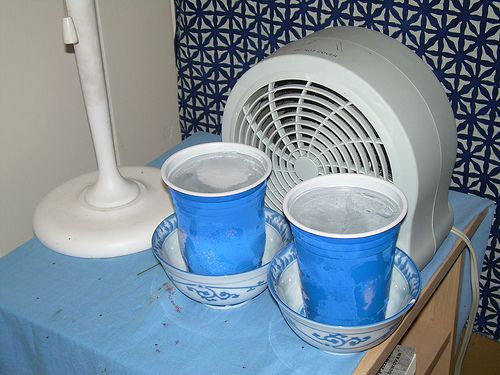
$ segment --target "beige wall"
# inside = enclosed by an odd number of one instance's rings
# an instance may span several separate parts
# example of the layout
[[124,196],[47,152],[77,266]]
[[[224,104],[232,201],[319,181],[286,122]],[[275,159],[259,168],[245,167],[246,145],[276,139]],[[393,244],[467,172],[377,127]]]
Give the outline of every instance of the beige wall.
[[[83,104],[74,55],[66,52],[62,42],[61,27],[63,8],[61,0],[0,0],[0,257],[32,237],[32,216],[37,203],[49,191],[71,178],[96,169],[96,165],[90,132]],[[174,63],[171,20],[169,0],[101,0],[97,2],[102,24],[102,35],[106,49],[105,64],[109,84],[115,140],[119,165],[142,165],[180,140],[176,94],[176,76]]]
[[165,151],[167,145],[175,145],[180,139],[177,100],[177,75],[175,64],[170,6],[170,0],[97,0],[105,54],[105,66],[110,87],[110,96],[117,154],[120,165],[143,165],[154,157]]

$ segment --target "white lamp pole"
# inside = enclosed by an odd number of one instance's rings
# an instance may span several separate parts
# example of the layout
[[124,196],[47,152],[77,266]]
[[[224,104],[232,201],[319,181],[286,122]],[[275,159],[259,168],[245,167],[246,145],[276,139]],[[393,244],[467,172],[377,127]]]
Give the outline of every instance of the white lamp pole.
[[173,212],[169,196],[162,182],[158,169],[146,167],[132,167],[118,168],[114,150],[110,116],[95,5],[94,0],[66,0],[68,16],[63,19],[63,36],[66,44],[74,44],[74,48],[81,85],[96,155],[98,171],[78,177],[69,181],[50,192],[39,204],[34,215],[34,230],[39,239],[48,247],[56,251],[69,255],[94,258],[115,256],[128,254],[149,248],[152,233],[159,222]]
[[104,75],[104,71],[94,1],[81,1],[67,0],[68,13],[76,26],[76,34],[78,39],[74,45],[75,54],[86,108],[93,139],[99,172],[96,184],[85,192],[85,198],[88,203],[97,207],[115,207],[128,203],[136,198],[139,193],[139,189],[136,183],[123,179],[118,170],[114,151],[109,108]]

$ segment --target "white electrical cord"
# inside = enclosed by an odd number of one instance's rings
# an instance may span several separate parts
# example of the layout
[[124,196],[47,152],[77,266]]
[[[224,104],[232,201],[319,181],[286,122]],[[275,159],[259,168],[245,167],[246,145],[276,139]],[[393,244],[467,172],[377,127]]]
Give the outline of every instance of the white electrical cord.
[[470,340],[476,314],[477,314],[479,301],[479,276],[477,268],[477,259],[471,241],[462,231],[455,227],[452,227],[451,232],[461,238],[465,243],[468,249],[470,256],[470,270],[472,294],[472,299],[471,308],[467,322],[467,325],[457,356],[454,373],[456,375],[460,375],[463,361],[464,359],[466,350]]

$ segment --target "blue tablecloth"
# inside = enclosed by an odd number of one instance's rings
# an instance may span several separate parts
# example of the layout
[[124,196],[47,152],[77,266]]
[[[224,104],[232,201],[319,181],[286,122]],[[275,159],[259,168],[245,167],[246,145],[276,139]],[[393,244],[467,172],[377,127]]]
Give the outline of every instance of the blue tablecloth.
[[[144,271],[157,262],[150,250],[131,255],[108,259],[79,259],[53,252],[41,244],[37,238],[33,238],[0,260],[0,374],[278,374],[351,374],[364,354],[341,356],[326,354],[308,345],[295,336],[283,319],[267,290],[245,306],[234,310],[216,311],[190,300],[174,288],[160,266]],[[493,203],[483,198],[452,192],[449,198],[455,211],[455,225],[462,229],[486,207],[490,207],[489,214],[473,238],[479,258],[482,260],[493,213]],[[451,234],[431,262],[421,273],[425,284],[450,250],[455,238]],[[150,164],[158,168],[168,155],[183,147],[201,142],[218,141],[219,137],[202,133],[197,133]],[[462,321],[466,318],[470,299],[464,287]]]

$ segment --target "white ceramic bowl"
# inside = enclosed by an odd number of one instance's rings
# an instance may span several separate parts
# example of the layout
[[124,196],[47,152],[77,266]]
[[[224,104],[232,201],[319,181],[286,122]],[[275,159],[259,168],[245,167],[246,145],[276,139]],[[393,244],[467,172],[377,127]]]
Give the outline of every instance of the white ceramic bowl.
[[389,300],[385,319],[374,324],[359,326],[336,326],[319,323],[305,317],[295,248],[292,243],[280,251],[273,260],[269,269],[268,280],[269,290],[276,301],[287,323],[296,334],[307,343],[321,350],[332,353],[350,353],[362,351],[372,348],[382,342],[397,328],[407,311],[413,306],[419,295],[421,287],[420,274],[416,266],[408,255],[399,249],[396,250],[392,275]]
[[253,270],[244,273],[220,276],[209,276],[196,274],[189,272],[183,256],[179,247],[177,232],[177,221],[174,213],[159,224],[153,234],[152,241],[152,249],[154,254],[175,286],[188,297],[196,301],[215,308],[226,308],[237,307],[255,297],[267,288],[267,272],[273,257],[278,251],[291,242],[292,238],[289,226],[284,216],[271,209],[265,208],[266,232],[266,244],[261,266]]

